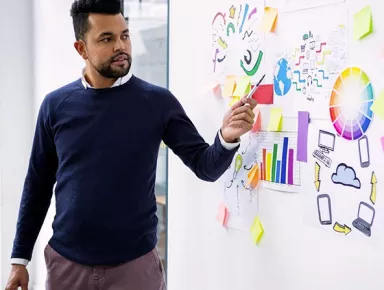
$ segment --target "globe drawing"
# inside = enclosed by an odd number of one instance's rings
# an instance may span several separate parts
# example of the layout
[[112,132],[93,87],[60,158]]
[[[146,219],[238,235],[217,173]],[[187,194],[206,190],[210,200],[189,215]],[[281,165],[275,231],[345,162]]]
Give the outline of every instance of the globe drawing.
[[276,65],[275,69],[274,80],[274,88],[275,94],[279,96],[283,96],[288,93],[291,87],[292,81],[291,83],[290,72],[290,68],[287,60],[283,58],[281,59],[280,59]]

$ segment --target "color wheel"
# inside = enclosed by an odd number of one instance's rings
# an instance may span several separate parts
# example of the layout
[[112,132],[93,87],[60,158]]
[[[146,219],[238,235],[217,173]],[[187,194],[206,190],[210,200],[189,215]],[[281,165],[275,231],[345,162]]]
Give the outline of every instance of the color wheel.
[[333,125],[339,136],[340,136],[348,140],[356,140],[362,137],[368,129],[373,117],[373,113],[370,109],[374,99],[374,94],[372,85],[366,73],[358,67],[350,67],[343,70],[338,77],[333,88],[330,100],[330,115]]

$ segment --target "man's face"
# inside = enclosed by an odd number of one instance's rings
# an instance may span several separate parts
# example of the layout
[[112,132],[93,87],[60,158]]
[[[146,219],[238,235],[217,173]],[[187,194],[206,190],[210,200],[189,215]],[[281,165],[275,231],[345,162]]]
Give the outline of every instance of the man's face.
[[90,14],[88,19],[89,23],[89,29],[85,36],[86,44],[85,46],[86,56],[89,63],[94,69],[98,71],[100,75],[106,78],[117,78],[127,75],[130,69],[132,60],[131,57],[131,45],[128,28],[125,20],[122,14],[112,15]]

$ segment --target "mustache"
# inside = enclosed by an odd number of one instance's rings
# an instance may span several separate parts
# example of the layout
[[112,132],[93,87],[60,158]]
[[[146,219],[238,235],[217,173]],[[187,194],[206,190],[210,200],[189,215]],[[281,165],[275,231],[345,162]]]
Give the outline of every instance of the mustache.
[[122,56],[130,62],[131,60],[131,56],[129,54],[125,53],[120,53],[118,54],[111,59],[111,62],[113,62],[118,58]]

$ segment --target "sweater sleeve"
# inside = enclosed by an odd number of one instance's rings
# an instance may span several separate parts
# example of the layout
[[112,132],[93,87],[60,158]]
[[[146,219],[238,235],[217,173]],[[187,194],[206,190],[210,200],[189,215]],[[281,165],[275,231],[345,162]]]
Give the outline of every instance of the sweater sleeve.
[[213,182],[220,178],[224,172],[228,169],[239,146],[229,150],[225,148],[220,140],[219,133],[216,136],[212,145],[208,145],[198,132],[194,125],[179,102],[171,93],[167,103],[167,109],[165,126],[165,130],[163,136],[164,143],[195,173],[197,177],[205,181]]
[[47,99],[44,99],[39,111],[35,131],[29,165],[24,184],[21,200],[16,231],[11,258],[18,258],[31,260],[33,249],[50,205],[53,191],[53,187],[56,180],[56,173],[58,162],[54,142],[49,123],[49,111],[47,103]]

